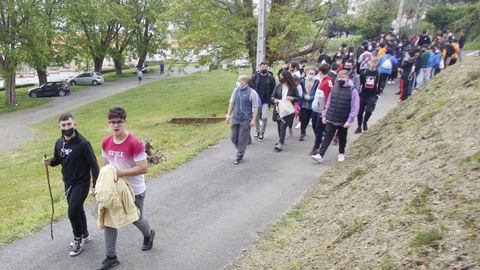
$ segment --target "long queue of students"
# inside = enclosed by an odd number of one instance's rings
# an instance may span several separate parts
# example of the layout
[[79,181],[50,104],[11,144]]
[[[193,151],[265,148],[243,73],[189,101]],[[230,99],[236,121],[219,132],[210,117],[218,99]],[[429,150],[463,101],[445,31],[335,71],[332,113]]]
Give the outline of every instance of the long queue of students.
[[264,141],[266,127],[269,120],[270,108],[274,107],[271,118],[277,125],[278,139],[273,150],[282,152],[287,132],[292,136],[294,119],[299,119],[300,136],[299,140],[304,142],[307,126],[311,123],[315,136],[315,141],[309,156],[319,163],[323,162],[325,153],[332,141],[339,146],[338,162],[344,161],[348,129],[357,120],[356,134],[368,131],[368,122],[386,85],[400,81],[400,88],[397,93],[402,101],[406,99],[445,67],[453,65],[460,59],[464,41],[463,32],[459,41],[450,31],[440,32],[433,39],[425,30],[420,35],[409,38],[405,35],[400,38],[392,31],[386,35],[382,34],[376,39],[363,41],[358,49],[343,43],[333,55],[327,55],[322,47],[315,67],[308,68],[306,59],[288,62],[278,71],[276,79],[266,63],[261,63],[260,68],[251,78],[245,75],[240,76],[230,99],[230,104],[226,117],[227,122],[231,124],[231,139],[238,151],[233,164],[240,164],[250,140],[250,129],[255,127],[254,139]]

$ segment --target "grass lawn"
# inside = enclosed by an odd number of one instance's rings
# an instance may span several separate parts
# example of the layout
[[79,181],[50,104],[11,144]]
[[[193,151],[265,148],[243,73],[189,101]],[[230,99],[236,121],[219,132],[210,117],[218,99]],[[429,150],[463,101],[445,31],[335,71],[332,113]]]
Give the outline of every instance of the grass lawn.
[[[126,92],[106,98],[72,111],[78,122],[78,129],[92,144],[100,161],[101,142],[104,136],[109,134],[106,117],[109,108],[116,105],[124,107],[128,114],[128,130],[138,138],[150,138],[154,147],[167,156],[166,162],[150,167],[148,174],[149,178],[157,173],[171,169],[195,155],[198,151],[215,143],[226,136],[229,130],[223,122],[205,126],[188,126],[171,124],[167,121],[173,117],[198,117],[223,116],[227,109],[228,100],[238,74],[224,71],[198,73],[188,77],[165,80],[142,85]],[[32,127],[38,130],[39,135],[17,149],[3,154],[0,158],[1,167],[0,174],[0,218],[0,247],[14,240],[29,234],[49,223],[50,201],[46,182],[45,169],[40,160],[45,152],[51,157],[55,141],[60,135],[56,121],[57,115],[53,115],[50,119]],[[60,166],[53,168],[49,168],[56,209],[56,219],[64,217],[66,212],[66,202],[59,199],[63,191],[63,184],[61,177]]]

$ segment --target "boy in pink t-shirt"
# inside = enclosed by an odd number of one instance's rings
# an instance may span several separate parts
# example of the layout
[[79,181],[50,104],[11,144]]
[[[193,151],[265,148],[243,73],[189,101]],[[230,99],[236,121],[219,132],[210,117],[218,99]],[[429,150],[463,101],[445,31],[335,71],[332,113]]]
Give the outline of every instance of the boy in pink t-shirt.
[[[152,249],[155,232],[150,226],[143,214],[143,207],[145,198],[146,188],[144,176],[148,169],[147,157],[141,142],[126,130],[126,119],[127,115],[124,109],[119,107],[113,107],[108,113],[109,126],[113,132],[102,141],[102,150],[103,166],[110,164],[117,168],[117,176],[125,179],[127,183],[131,186],[135,194],[135,203],[138,207],[140,211],[140,215],[139,220],[133,223],[142,233],[144,237],[142,249],[144,251]],[[116,254],[116,249],[117,229],[109,227],[105,227],[104,232],[105,237],[106,257],[98,269],[109,269],[119,264]]]

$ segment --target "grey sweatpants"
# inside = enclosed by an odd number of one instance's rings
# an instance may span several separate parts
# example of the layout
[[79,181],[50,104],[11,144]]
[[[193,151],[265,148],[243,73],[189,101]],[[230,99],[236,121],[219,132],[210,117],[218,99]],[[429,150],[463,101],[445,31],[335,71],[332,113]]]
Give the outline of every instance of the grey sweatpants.
[[[139,220],[133,223],[142,233],[144,237],[149,237],[151,232],[150,226],[148,222],[143,215],[143,209],[145,197],[146,192],[140,193],[142,194],[135,195],[135,203],[138,207],[140,211],[140,215]],[[110,257],[116,256],[116,245],[118,230],[114,228],[109,227],[105,227],[104,230],[105,243],[106,251],[106,255]]]
[[[266,125],[267,125],[269,109],[268,107],[268,103],[262,104],[262,105],[260,113],[257,114],[256,123],[256,132],[261,134],[265,133]],[[262,120],[262,123],[260,123],[260,120]]]
[[237,156],[236,154],[237,159],[243,159],[249,140],[250,136],[250,125],[249,127],[250,120],[247,120],[242,122],[238,122],[234,121],[231,126],[231,138],[232,142],[236,148],[237,150]]

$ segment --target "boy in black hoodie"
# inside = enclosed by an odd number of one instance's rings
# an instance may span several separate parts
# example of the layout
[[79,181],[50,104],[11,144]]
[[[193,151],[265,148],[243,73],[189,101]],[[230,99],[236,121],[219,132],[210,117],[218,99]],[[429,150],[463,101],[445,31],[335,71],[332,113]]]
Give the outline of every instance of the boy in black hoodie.
[[76,123],[71,113],[63,113],[58,120],[62,136],[57,141],[55,145],[53,158],[44,158],[43,161],[46,166],[53,166],[62,165],[62,172],[68,206],[68,215],[72,228],[74,236],[74,240],[70,247],[70,251],[69,255],[73,257],[81,253],[85,242],[90,240],[87,225],[83,204],[88,195],[90,188],[90,179],[92,179],[94,189],[99,172],[99,167],[93,150],[91,145],[76,129]]

